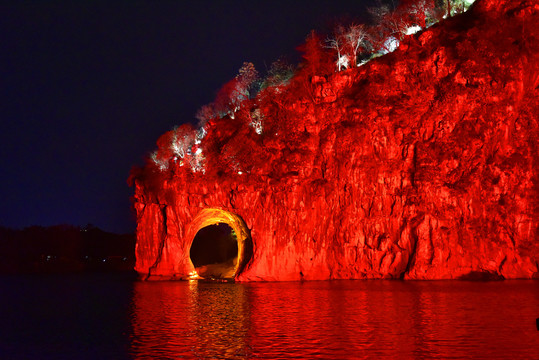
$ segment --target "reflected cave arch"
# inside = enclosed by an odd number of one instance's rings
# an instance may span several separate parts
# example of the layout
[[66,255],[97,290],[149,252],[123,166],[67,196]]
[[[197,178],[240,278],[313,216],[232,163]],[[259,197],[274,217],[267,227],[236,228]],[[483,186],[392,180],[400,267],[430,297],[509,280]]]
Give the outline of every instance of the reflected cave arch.
[[241,272],[252,256],[252,243],[250,232],[242,218],[235,214],[221,209],[203,209],[190,224],[187,236],[189,240],[188,255],[195,274],[203,278],[226,279],[233,279]]

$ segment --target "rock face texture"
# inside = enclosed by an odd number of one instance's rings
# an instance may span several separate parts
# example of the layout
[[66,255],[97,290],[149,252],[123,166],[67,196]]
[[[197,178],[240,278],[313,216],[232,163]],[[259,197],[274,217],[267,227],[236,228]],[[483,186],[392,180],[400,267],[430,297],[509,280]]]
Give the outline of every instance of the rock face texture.
[[[451,18],[403,40],[397,51],[373,60],[363,66],[324,77],[314,77],[304,85],[306,97],[296,87],[266,90],[238,110],[235,116],[215,120],[206,125],[206,134],[199,146],[205,158],[197,170],[171,159],[162,170],[150,161],[144,168],[133,172],[132,179],[136,187],[134,203],[138,218],[136,270],[146,279],[184,279],[197,275],[188,253],[197,231],[204,226],[224,222],[230,225],[238,239],[238,257],[233,275],[237,281],[402,278],[406,279],[511,278],[538,278],[539,250],[539,3],[534,0],[478,0],[467,13]],[[159,154],[165,154],[173,135],[171,131],[158,140]],[[264,126],[261,134],[250,124],[255,118]]]

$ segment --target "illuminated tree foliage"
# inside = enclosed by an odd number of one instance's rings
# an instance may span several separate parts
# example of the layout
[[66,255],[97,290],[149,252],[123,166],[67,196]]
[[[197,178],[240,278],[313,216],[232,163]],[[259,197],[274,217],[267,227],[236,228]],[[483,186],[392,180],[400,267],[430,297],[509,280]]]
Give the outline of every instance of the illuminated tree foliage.
[[295,75],[295,71],[294,66],[288,63],[284,59],[279,59],[271,64],[266,76],[261,82],[260,87],[260,91],[270,87],[280,87],[288,85],[290,79]]
[[199,126],[202,127],[209,121],[214,118],[218,117],[218,113],[213,102],[209,104],[203,105],[197,112],[195,116],[195,117],[198,121]]
[[[200,130],[193,129],[191,125],[184,125],[171,131],[158,140],[158,150],[149,156],[156,169],[162,172],[180,168],[190,169],[193,173],[206,171],[207,166],[222,169],[223,163],[235,173],[254,172],[248,165],[250,153],[247,144],[234,141],[234,134],[239,128],[250,133],[249,138],[256,142],[256,138],[269,134],[275,136],[285,128],[295,126],[284,121],[277,122],[273,119],[265,117],[265,109],[280,118],[281,109],[289,107],[293,101],[317,101],[316,91],[331,73],[359,67],[373,58],[396,50],[403,38],[427,27],[447,16],[451,16],[467,10],[474,0],[401,0],[395,9],[379,1],[377,7],[368,9],[374,21],[368,24],[357,23],[341,24],[323,41],[318,33],[312,30],[298,49],[302,55],[303,62],[297,67],[289,64],[281,59],[271,64],[265,77],[261,80],[253,62],[244,62],[235,77],[223,85],[218,92],[214,101],[201,107],[195,115]],[[217,121],[223,130],[223,121],[227,121],[231,127],[225,133],[212,135],[212,143],[202,141],[207,133]],[[207,164],[204,151],[221,154],[222,164]]]
[[309,80],[315,75],[322,76],[327,75],[334,71],[330,54],[325,50],[319,35],[313,29],[306,39],[305,43],[297,49],[302,53],[303,62],[300,68],[300,73]]
[[326,47],[331,50],[335,52],[337,61],[336,62],[336,70],[341,71],[349,67],[349,56],[345,53],[345,49],[344,28],[340,25],[335,31],[333,36],[326,39]]
[[366,30],[365,25],[361,24],[352,24],[346,29],[348,30],[344,33],[345,45],[351,55],[351,66],[357,66],[358,60],[358,56],[361,50],[367,50],[367,45],[366,41],[368,37],[368,33]]
[[196,117],[201,125],[206,123],[213,118],[221,118],[228,115],[234,117],[234,113],[238,111],[244,101],[253,97],[256,95],[257,89],[258,73],[253,63],[249,62],[244,62],[235,78],[226,83],[218,92],[215,101],[200,108],[196,115]]

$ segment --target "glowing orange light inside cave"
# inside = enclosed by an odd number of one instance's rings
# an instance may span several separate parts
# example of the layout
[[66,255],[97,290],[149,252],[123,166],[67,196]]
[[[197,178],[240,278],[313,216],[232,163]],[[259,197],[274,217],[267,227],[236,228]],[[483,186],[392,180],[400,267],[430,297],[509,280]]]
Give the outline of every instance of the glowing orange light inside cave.
[[[252,244],[249,231],[244,221],[237,215],[221,209],[211,208],[209,209],[203,209],[195,218],[192,222],[187,233],[187,238],[190,239],[189,250],[189,261],[193,270],[189,272],[189,279],[209,278],[214,278],[233,279],[238,275],[249,260],[252,252]],[[237,244],[237,256],[232,260],[227,260],[226,262],[211,264],[198,264],[197,259],[193,259],[194,253],[192,253],[193,248],[197,246],[195,243],[197,235],[201,230],[219,224],[225,224],[229,226]],[[210,248],[206,250],[210,252],[217,250]],[[212,244],[207,243],[206,246],[211,248]],[[214,245],[219,246],[216,240]]]

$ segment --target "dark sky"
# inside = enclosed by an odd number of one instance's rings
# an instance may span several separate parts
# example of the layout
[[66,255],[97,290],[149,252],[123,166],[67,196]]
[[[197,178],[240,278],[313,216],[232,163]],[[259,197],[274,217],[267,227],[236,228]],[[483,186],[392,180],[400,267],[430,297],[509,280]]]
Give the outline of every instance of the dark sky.
[[48,226],[58,224],[84,225],[90,223],[111,232],[132,232],[135,228],[134,217],[130,209],[130,197],[134,191],[126,183],[132,165],[143,164],[143,158],[156,147],[155,142],[161,134],[184,122],[196,122],[194,115],[199,107],[212,101],[220,86],[234,77],[244,61],[251,61],[262,74],[267,66],[283,55],[295,62],[296,50],[311,29],[326,30],[339,18],[362,18],[369,1],[292,0],[285,1],[15,1],[0,4],[0,158],[0,225],[18,228],[34,225]]

